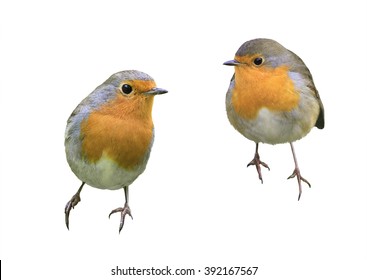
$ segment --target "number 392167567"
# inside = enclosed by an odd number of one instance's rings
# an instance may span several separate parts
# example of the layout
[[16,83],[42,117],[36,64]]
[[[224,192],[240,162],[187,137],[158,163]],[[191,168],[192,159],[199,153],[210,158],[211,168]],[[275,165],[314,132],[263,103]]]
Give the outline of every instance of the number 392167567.
[[255,275],[258,269],[259,268],[254,266],[250,267],[239,267],[236,266],[232,267],[205,267],[204,272],[205,275]]

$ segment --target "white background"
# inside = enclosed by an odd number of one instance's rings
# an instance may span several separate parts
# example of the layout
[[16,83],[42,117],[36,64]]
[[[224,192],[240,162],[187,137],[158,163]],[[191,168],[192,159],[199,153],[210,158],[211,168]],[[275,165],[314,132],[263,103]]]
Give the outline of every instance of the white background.
[[[367,247],[366,134],[367,24],[366,3],[361,1],[199,1],[14,1],[0,5],[1,37],[0,45],[1,121],[1,174],[1,239],[0,256],[3,261],[3,279],[119,279],[111,275],[111,268],[133,266],[137,268],[164,267],[201,269],[201,276],[165,277],[161,279],[203,279],[204,266],[259,266],[255,279],[366,279]],[[66,163],[63,143],[66,120],[79,102],[114,72],[128,69],[138,69],[151,75],[160,87],[170,90],[168,94],[156,97],[153,113],[156,130],[156,139],[146,172],[138,178],[130,188],[130,204],[134,219],[127,218],[123,231],[118,235],[119,214],[108,219],[109,212],[124,203],[123,190],[107,191],[86,187],[82,192],[81,201],[71,213],[69,232],[64,225],[64,206],[81,184]],[[263,170],[264,184],[259,181],[254,167],[246,168],[254,153],[255,144],[244,138],[231,127],[225,113],[225,94],[234,69],[221,64],[232,57],[242,42],[259,37],[273,38],[299,55],[311,70],[325,107],[326,125],[324,130],[313,129],[307,137],[294,144],[303,176],[313,184],[311,189],[305,186],[301,200],[297,201],[298,190],[296,180],[286,180],[294,167],[289,145],[260,145],[260,157],[271,166],[271,171]],[[207,279],[244,279],[239,276],[216,276]]]

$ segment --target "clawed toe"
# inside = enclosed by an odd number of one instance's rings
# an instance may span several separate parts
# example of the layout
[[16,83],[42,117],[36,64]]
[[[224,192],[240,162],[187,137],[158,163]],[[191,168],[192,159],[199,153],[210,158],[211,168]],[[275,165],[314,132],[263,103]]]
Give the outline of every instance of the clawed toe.
[[257,170],[258,176],[261,182],[262,184],[263,182],[261,170],[261,165],[266,168],[270,171],[270,169],[268,165],[264,162],[261,161],[260,158],[258,151],[258,144],[256,144],[256,148],[255,155],[253,159],[250,163],[248,163],[247,167],[252,166],[250,165],[255,165]]
[[111,211],[110,215],[109,213],[109,219],[111,215],[118,212],[121,212],[121,216],[119,230],[119,234],[124,226],[125,216],[128,215],[133,219],[130,208],[126,202],[125,205],[123,208],[121,207],[115,209]]
[[73,197],[68,202],[65,207],[64,214],[65,212],[65,223],[68,230],[69,230],[69,217],[71,209],[75,207],[81,200],[80,195],[80,193],[85,183],[83,182],[82,184],[75,195],[73,195]]
[[263,182],[261,170],[261,165],[269,170],[270,170],[269,166],[264,162],[260,161],[260,157],[258,151],[259,144],[257,143],[256,142],[256,147],[255,154],[253,160],[249,163],[248,163],[247,167],[252,166],[250,165],[255,165],[257,170],[258,176],[261,182],[262,184]]
[[302,190],[301,181],[305,182],[310,188],[311,186],[311,185],[306,179],[301,176],[300,171],[298,168],[295,168],[293,172],[287,179],[291,179],[292,178],[297,177],[298,184],[299,188],[299,194],[298,199],[299,201],[302,193]]
[[65,222],[68,229],[69,231],[69,217],[71,209],[75,207],[80,201],[80,196],[76,194],[77,195],[74,195],[70,201],[66,204],[65,209]]

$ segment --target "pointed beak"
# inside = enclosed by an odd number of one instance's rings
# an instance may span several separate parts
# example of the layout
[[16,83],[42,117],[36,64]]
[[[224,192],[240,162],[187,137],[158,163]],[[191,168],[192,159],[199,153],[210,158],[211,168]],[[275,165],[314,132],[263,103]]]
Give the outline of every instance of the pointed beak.
[[160,88],[152,88],[152,89],[146,92],[143,93],[146,95],[158,95],[167,93],[168,91],[164,89]]
[[224,61],[223,65],[231,66],[235,66],[240,64],[241,63],[236,60],[230,60],[225,62]]

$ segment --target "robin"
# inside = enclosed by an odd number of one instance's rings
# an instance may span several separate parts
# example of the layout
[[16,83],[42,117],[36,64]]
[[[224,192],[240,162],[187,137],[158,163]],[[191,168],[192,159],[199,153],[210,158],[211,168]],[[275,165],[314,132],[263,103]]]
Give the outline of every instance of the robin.
[[266,163],[260,160],[258,149],[260,143],[275,144],[290,143],[295,165],[295,169],[288,179],[297,177],[299,192],[298,201],[302,194],[301,180],[310,186],[309,182],[301,176],[295,153],[293,142],[306,136],[314,126],[320,129],[324,128],[324,108],[317,90],[314,84],[311,73],[302,60],[298,56],[275,41],[270,39],[255,39],[245,42],[236,52],[234,60],[226,61],[224,65],[234,66],[235,72],[231,80],[226,96],[226,110],[229,121],[242,135],[256,143],[255,155],[253,159],[247,166],[254,165],[257,170],[260,181],[263,182],[261,171],[261,166],[271,170]]
[[80,192],[85,184],[96,188],[114,190],[124,188],[125,202],[124,207],[113,209],[109,216],[120,211],[121,215],[119,233],[123,229],[126,214],[132,217],[129,205],[129,187],[145,169],[149,158],[154,138],[154,128],[152,118],[152,108],[155,95],[167,93],[165,89],[157,88],[153,79],[145,73],[133,70],[116,72],[83,100],[75,109],[67,121],[65,136],[65,148],[67,160],[73,172],[82,182],[81,186],[65,207],[65,222],[69,230],[69,218],[70,212],[80,201]]

